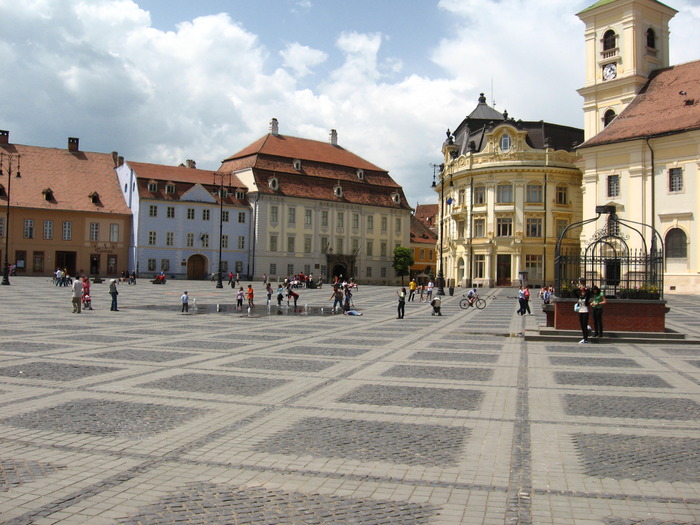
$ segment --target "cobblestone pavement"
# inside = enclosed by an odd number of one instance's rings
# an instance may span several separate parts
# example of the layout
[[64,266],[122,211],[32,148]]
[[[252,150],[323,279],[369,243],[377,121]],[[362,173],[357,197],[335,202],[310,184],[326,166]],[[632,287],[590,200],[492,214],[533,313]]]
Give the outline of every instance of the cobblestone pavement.
[[[532,316],[518,317],[514,290],[486,289],[487,308],[459,310],[460,295],[443,299],[443,317],[433,316],[427,303],[408,302],[405,319],[396,319],[396,288],[361,287],[353,299],[362,316],[329,315],[331,289],[300,291],[299,312],[267,307],[258,282],[258,306],[251,316],[233,311],[234,291],[206,282],[120,285],[119,312],[110,312],[106,284],[93,285],[94,310],[72,315],[69,288],[55,288],[48,279],[19,277],[0,289],[0,524],[341,524],[469,524],[684,525],[700,523],[700,346],[609,343],[588,344],[528,342],[518,335],[544,321],[536,299]],[[669,326],[700,339],[700,296],[669,296]],[[185,288],[191,293],[191,313],[180,314],[179,297]]]

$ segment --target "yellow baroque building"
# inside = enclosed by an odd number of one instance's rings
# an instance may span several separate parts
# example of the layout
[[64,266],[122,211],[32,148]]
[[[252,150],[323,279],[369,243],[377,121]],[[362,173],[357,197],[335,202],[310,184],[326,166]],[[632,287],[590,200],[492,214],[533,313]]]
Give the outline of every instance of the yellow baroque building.
[[[478,287],[508,286],[519,285],[522,279],[534,287],[553,284],[555,250],[558,237],[570,223],[580,221],[582,216],[581,173],[577,166],[578,156],[574,149],[583,139],[583,130],[539,121],[529,122],[509,118],[507,112],[501,113],[489,107],[482,92],[477,106],[448,137],[442,148],[444,164],[435,188],[440,202],[437,245],[447,286]],[[569,251],[579,251],[579,239],[576,234],[562,239],[562,247]]]

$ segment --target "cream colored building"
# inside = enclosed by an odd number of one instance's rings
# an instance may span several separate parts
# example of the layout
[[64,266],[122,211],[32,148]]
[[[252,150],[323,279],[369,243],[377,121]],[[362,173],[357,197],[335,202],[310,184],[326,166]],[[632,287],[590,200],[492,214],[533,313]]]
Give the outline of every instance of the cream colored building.
[[[700,61],[669,67],[669,21],[677,11],[654,0],[608,0],[599,2],[577,14],[586,25],[586,84],[578,91],[584,98],[585,131],[586,142],[578,149],[582,156],[584,217],[594,216],[596,205],[614,205],[620,218],[646,224],[657,230],[664,242],[665,266],[664,291],[700,292],[700,251],[696,221],[700,206],[697,197],[700,160]],[[601,224],[592,224],[583,230],[582,244],[587,245]],[[644,228],[647,245],[651,247],[651,230]]]
[[[477,107],[454,131],[443,145],[444,164],[436,190],[441,201],[437,235],[443,235],[442,251],[444,274],[447,285],[487,287],[516,285],[526,271],[528,284],[538,286],[554,283],[553,263],[557,238],[570,223],[581,220],[582,208],[580,187],[581,178],[574,146],[583,140],[583,130],[542,122],[516,121],[488,106],[482,93]],[[563,246],[568,250],[578,250],[578,237],[563,238]]]

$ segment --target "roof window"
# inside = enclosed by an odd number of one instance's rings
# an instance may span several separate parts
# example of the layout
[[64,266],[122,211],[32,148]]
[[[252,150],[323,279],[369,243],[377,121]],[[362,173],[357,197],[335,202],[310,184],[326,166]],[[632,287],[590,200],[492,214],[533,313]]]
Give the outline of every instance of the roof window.
[[175,184],[172,182],[168,182],[167,184],[166,182],[165,190],[166,194],[174,194],[175,192]]
[[158,191],[158,183],[155,181],[149,181],[148,184],[148,191],[150,192],[154,192]]
[[269,178],[268,183],[271,190],[276,191],[279,189],[279,183],[277,178],[273,176]]
[[362,169],[357,169],[356,172],[357,178],[360,180],[364,180],[364,170]]
[[54,197],[53,195],[53,191],[49,188],[42,190],[42,194],[43,194],[46,201],[52,201]]
[[98,193],[96,192],[92,192],[88,197],[90,198],[92,203],[95,204],[99,204],[100,202],[100,197]]
[[336,197],[342,198],[343,196],[343,190],[340,184],[336,184],[333,189],[333,192]]
[[391,198],[392,200],[395,204],[399,204],[401,199],[400,196],[401,195],[397,192],[395,192],[391,194]]
[[295,170],[300,171],[301,171],[302,167],[302,163],[301,160],[297,159],[294,159],[293,162],[293,166]]

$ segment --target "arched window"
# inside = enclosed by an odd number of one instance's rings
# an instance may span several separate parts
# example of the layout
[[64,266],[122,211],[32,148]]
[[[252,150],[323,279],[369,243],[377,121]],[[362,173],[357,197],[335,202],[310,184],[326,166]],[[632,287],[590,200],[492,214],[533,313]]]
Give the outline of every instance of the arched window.
[[647,42],[646,44],[648,48],[654,49],[656,48],[655,44],[656,36],[654,30],[651,28],[649,28],[646,33],[646,38]]
[[685,232],[679,228],[672,228],[666,235],[665,244],[666,258],[687,258],[687,238]]
[[604,126],[605,127],[607,127],[612,121],[616,116],[616,113],[611,109],[610,109],[605,112],[603,120]]
[[609,30],[604,33],[603,38],[603,51],[615,49],[616,45],[616,35],[613,30]]

